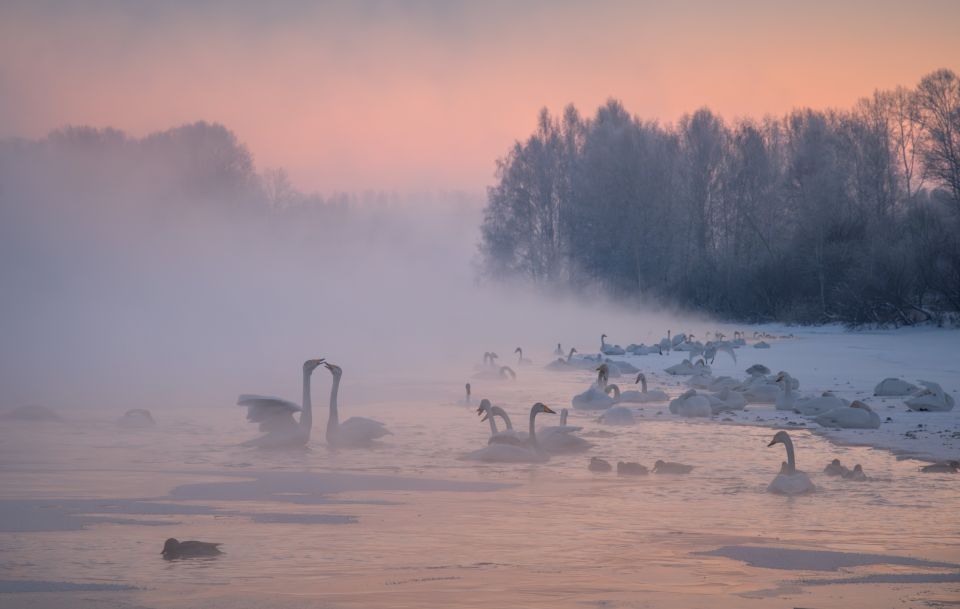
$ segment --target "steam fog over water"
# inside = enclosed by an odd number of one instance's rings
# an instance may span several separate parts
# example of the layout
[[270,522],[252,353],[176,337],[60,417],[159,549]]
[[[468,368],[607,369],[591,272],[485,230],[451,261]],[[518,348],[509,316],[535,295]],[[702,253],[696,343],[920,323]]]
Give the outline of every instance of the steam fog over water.
[[[945,34],[957,8],[938,2],[901,7],[806,7],[785,17],[778,7],[650,6],[645,3],[284,2],[264,4],[94,2],[74,4],[0,2],[0,609],[589,608],[956,608],[960,602],[960,360],[960,239],[960,80],[948,65],[958,41]],[[847,103],[848,86],[870,77],[879,89],[870,99]]]

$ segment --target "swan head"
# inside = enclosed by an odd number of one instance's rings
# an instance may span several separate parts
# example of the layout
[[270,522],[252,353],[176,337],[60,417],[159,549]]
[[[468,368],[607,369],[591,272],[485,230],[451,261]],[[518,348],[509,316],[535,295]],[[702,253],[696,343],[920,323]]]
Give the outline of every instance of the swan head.
[[575,349],[577,348],[571,348],[570,354],[577,353],[579,352]]
[[637,376],[635,382],[635,384],[640,383],[642,379],[642,381],[646,381],[646,379],[645,374],[641,372]]
[[176,538],[170,538],[166,540],[161,554],[176,554],[178,550],[180,543]]
[[334,364],[328,363],[324,363],[325,366],[331,373],[335,378],[340,378],[342,375],[342,368]]
[[868,405],[861,401],[856,400],[850,404],[849,408],[859,408],[867,411],[872,413],[872,409]]
[[492,359],[496,359],[500,357],[494,352],[490,352],[489,354],[489,358]]
[[321,358],[317,359],[310,359],[305,361],[303,365],[303,369],[305,373],[312,373],[316,368],[325,363],[325,359]]
[[521,347],[517,347],[514,352],[514,353],[518,353],[522,354],[522,349]]
[[602,342],[607,336],[606,334],[602,334],[601,337]]
[[[489,414],[492,407],[490,400],[485,398],[481,400],[481,401],[476,412],[478,416],[485,413]],[[482,420],[486,420],[485,418]]]
[[767,446],[771,447],[778,443],[785,444],[792,443],[789,434],[785,431],[778,431],[770,442]]
[[536,402],[532,408],[531,413],[534,414],[543,413],[556,414],[556,412],[551,409],[547,406],[541,402]]
[[471,385],[469,382],[465,384],[466,393],[469,394],[471,393]]

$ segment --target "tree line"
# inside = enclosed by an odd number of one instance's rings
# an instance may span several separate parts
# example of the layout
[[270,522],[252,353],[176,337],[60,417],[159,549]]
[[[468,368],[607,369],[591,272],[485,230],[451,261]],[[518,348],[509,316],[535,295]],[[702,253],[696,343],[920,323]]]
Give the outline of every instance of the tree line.
[[597,286],[615,298],[650,297],[735,320],[895,325],[944,320],[960,311],[960,78],[945,68],[925,76],[916,87],[875,92],[848,110],[798,109],[782,117],[727,122],[705,107],[669,126],[630,115],[619,101],[611,100],[586,119],[570,104],[559,117],[541,109],[535,132],[497,161],[497,181],[488,191],[479,247],[484,276],[494,279],[520,279],[544,286],[564,286],[579,290]]

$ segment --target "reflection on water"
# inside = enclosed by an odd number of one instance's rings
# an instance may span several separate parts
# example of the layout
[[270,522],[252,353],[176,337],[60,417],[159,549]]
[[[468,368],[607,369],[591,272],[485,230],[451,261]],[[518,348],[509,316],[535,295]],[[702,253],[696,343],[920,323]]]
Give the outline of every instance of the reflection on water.
[[[372,606],[701,607],[886,606],[957,598],[956,566],[960,561],[956,485],[949,475],[920,475],[915,462],[870,449],[835,446],[801,429],[793,432],[799,467],[811,473],[819,492],[809,497],[785,498],[764,492],[784,458],[782,447],[766,448],[772,432],[764,428],[670,419],[664,405],[646,405],[636,427],[602,428],[591,414],[571,411],[570,424],[583,425],[596,446],[584,455],[554,457],[546,464],[480,464],[457,459],[485,443],[487,429],[470,406],[458,404],[462,383],[403,387],[403,396],[362,404],[350,402],[349,386],[342,395],[343,416],[370,415],[384,421],[395,434],[373,450],[328,451],[319,432],[308,450],[263,452],[236,446],[256,433],[239,408],[228,405],[155,413],[156,430],[118,430],[113,412],[60,423],[0,427],[0,493],[7,519],[18,509],[42,512],[50,523],[79,517],[79,525],[39,531],[8,526],[0,534],[0,580],[38,580],[135,586],[135,591],[110,591],[118,603],[162,607],[180,606],[185,595],[207,606]],[[562,408],[588,381],[588,372],[567,376],[527,371],[517,383],[474,384],[474,394],[505,406],[521,428],[534,400]],[[830,574],[835,585],[811,586],[824,575],[802,561],[789,571],[713,549],[745,546],[905,557],[910,559],[852,559]],[[590,456],[652,464],[657,458],[695,465],[690,475],[625,477],[587,471]],[[225,555],[203,560],[163,561],[159,552],[166,537],[222,542]],[[861,463],[874,481],[856,482],[824,476],[818,472],[835,456],[848,464]],[[5,594],[3,604],[24,602],[25,595]],[[539,416],[538,424],[556,424],[549,414]]]

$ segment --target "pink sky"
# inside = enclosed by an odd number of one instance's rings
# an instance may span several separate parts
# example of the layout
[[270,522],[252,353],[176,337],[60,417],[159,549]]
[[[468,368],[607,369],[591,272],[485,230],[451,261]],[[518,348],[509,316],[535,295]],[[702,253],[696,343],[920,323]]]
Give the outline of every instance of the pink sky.
[[532,130],[540,106],[556,112],[571,101],[586,115],[611,96],[641,117],[669,122],[704,105],[729,118],[783,113],[800,106],[847,107],[875,89],[915,85],[921,76],[942,66],[960,71],[960,2],[679,2],[667,7],[645,2],[404,2],[282,3],[273,6],[200,0],[139,6],[96,0],[85,5],[14,1],[0,5],[0,136],[38,137],[65,123],[113,126],[137,135],[200,119],[224,123],[249,146],[259,167],[287,167],[297,187],[312,190],[480,190],[492,182],[495,159]]

